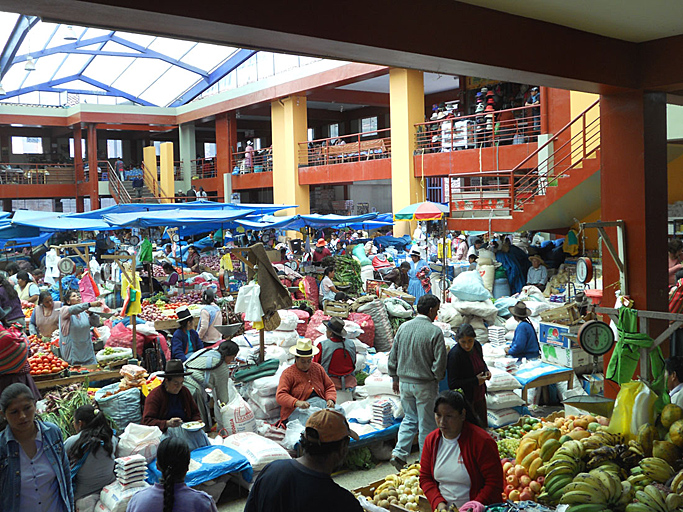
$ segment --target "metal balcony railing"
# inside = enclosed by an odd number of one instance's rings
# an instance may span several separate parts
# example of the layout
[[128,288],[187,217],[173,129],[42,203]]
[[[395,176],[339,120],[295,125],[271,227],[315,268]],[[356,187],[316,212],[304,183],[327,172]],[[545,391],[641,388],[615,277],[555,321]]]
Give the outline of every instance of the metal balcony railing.
[[364,161],[387,158],[391,158],[391,129],[381,129],[370,132],[364,132],[330,138],[313,140],[308,142],[299,143],[299,167],[328,165],[335,164]]

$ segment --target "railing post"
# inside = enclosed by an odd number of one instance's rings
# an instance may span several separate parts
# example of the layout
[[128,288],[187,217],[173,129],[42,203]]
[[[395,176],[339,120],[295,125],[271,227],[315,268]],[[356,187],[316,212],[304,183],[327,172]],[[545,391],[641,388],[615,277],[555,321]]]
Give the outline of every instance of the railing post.
[[582,159],[586,157],[586,116],[585,112],[582,116],[582,133],[583,145],[583,149],[582,153],[583,155]]
[[510,210],[511,216],[514,212],[515,206],[515,193],[514,176],[514,172],[510,171],[509,185],[510,201]]

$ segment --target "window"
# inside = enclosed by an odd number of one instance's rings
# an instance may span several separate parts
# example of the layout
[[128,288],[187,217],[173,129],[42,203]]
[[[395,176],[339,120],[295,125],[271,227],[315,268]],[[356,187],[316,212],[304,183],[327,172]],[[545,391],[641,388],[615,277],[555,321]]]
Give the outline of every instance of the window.
[[335,138],[339,136],[339,124],[332,124],[330,125],[329,126],[329,137],[331,138]]
[[215,158],[216,156],[216,143],[206,143],[205,141],[204,146],[204,157],[207,158]]
[[308,139],[307,139],[309,142],[313,140],[314,140],[315,137],[313,128],[308,128],[308,132],[307,130],[308,135]]
[[107,140],[107,156],[109,159],[118,158],[122,158],[123,154],[122,149],[122,140]]
[[257,150],[261,150],[261,139],[259,138],[255,138],[254,140],[253,138],[254,146],[254,150],[259,151]]
[[376,117],[364,118],[361,121],[361,131],[364,136],[377,135],[377,131],[376,133],[378,122],[378,118]]
[[[74,140],[75,139],[71,138],[69,140],[69,144],[70,158],[75,158],[74,145]],[[81,154],[82,158],[85,158],[86,154],[86,140],[82,138],[81,141]]]
[[155,141],[153,142],[156,152],[156,156],[160,156],[160,149],[161,141]]
[[31,137],[11,136],[12,152],[14,154],[43,154],[42,137]]

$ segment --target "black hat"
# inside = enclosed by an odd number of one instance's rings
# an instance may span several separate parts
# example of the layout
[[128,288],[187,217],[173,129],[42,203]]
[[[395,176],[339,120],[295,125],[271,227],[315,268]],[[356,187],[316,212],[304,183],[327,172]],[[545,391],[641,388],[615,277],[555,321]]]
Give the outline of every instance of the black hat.
[[181,360],[177,359],[171,359],[166,363],[164,372],[157,375],[164,378],[169,377],[173,377],[186,376],[191,375],[191,372],[186,372],[184,368]]
[[345,328],[345,324],[343,320],[337,317],[331,317],[329,321],[324,322],[325,326],[331,331],[338,336],[342,337],[346,337],[348,334]]
[[531,316],[532,312],[522,301],[518,301],[514,306],[508,308],[511,314],[516,317],[525,318]]

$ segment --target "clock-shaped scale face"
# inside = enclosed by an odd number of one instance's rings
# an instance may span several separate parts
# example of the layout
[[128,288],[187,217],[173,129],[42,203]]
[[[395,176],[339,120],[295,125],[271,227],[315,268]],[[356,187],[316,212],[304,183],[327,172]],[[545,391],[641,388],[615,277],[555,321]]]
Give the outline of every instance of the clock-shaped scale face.
[[613,347],[615,340],[614,334],[609,325],[604,322],[596,320],[592,320],[584,324],[580,329],[578,333],[578,338],[581,348],[588,353],[595,356],[601,356],[608,352]]
[[588,258],[578,258],[576,265],[576,269],[577,281],[581,283],[586,283],[592,279],[592,261]]

